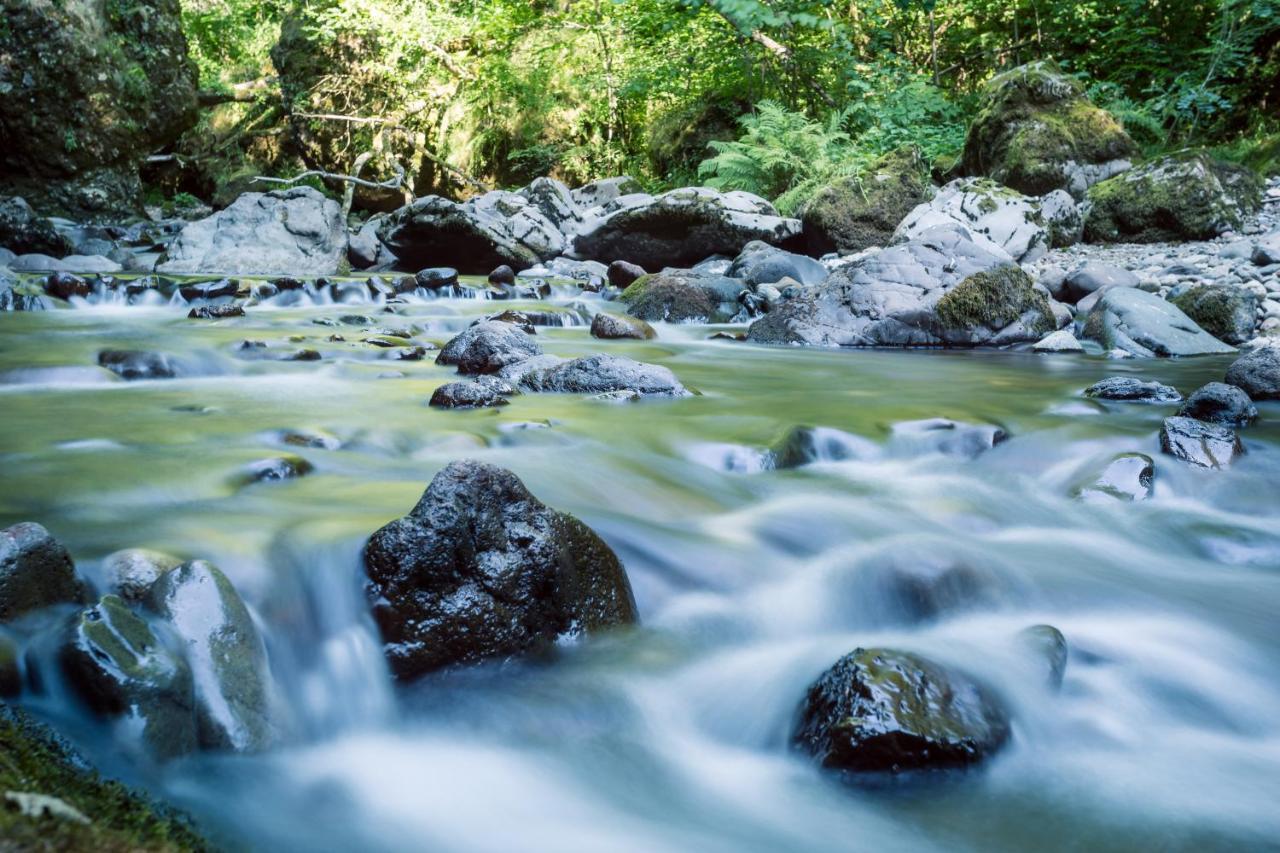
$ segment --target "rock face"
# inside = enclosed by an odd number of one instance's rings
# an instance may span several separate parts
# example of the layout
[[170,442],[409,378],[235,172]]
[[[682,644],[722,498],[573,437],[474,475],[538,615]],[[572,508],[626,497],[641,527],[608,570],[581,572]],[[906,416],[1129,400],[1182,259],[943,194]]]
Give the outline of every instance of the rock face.
[[1130,288],[1114,288],[1104,292],[1090,312],[1084,325],[1083,336],[1100,344],[1108,350],[1117,349],[1139,357],[1187,356],[1233,352],[1234,348],[1211,336],[1174,305],[1153,294]]
[[30,612],[57,604],[81,602],[84,597],[84,589],[76,574],[73,562],[67,550],[40,525],[33,523],[20,523],[0,531],[0,623],[10,622]]
[[1165,419],[1159,438],[1162,451],[1198,467],[1217,469],[1224,468],[1245,451],[1234,429],[1181,416]]
[[1234,345],[1245,343],[1253,337],[1260,299],[1249,289],[1229,284],[1199,284],[1184,288],[1175,288],[1170,294],[1168,299],[1207,332],[1223,342]]
[[504,367],[540,355],[542,351],[536,340],[518,327],[508,323],[496,321],[484,321],[471,326],[449,341],[437,356],[436,364],[456,365],[459,373],[468,374],[495,374]]
[[995,695],[985,686],[960,673],[913,654],[885,649],[858,649],[841,659],[809,688],[793,738],[796,745],[816,758],[826,768],[857,772],[890,772],[959,768],[978,763],[1004,745],[1010,735],[1010,719]]
[[932,228],[956,223],[968,229],[975,242],[992,253],[1003,252],[1017,262],[1029,262],[1045,254],[1051,245],[1051,234],[1044,224],[1037,201],[986,179],[959,179],[946,185],[930,200],[914,208],[898,226],[893,235],[894,242],[904,242],[917,238]]
[[838,271],[821,287],[806,288],[750,326],[748,338],[760,342],[838,346],[973,346],[1033,342],[1057,327],[1049,300],[1006,256],[978,246],[963,227],[955,225],[934,228],[908,242],[887,249]]
[[1086,100],[1079,82],[1063,74],[1052,62],[1040,61],[1015,68],[992,79],[985,88],[977,116],[968,130],[963,157],[964,168],[971,175],[984,175],[1028,195],[1042,196],[1054,190],[1065,190],[1080,200],[1090,185],[1125,170],[1138,149],[1115,118]]
[[536,392],[582,393],[608,395],[629,392],[638,396],[683,397],[690,394],[669,369],[661,366],[637,362],[631,359],[608,355],[596,354],[544,366],[538,366],[523,372],[518,381],[522,388]]
[[485,274],[497,266],[507,265],[519,272],[562,253],[566,237],[537,207],[520,194],[495,191],[460,204],[437,196],[423,197],[387,216],[379,227],[378,236],[391,252],[410,268],[432,265],[448,265],[465,274]]
[[265,649],[249,611],[228,579],[214,565],[197,559],[162,574],[149,593],[149,606],[169,623],[185,650],[194,683],[195,714],[199,745],[206,749],[256,751],[268,746],[272,738],[268,704],[270,682]]
[[934,189],[928,180],[928,172],[917,149],[909,147],[888,154],[862,176],[844,179],[817,191],[800,212],[807,249],[816,256],[831,252],[850,254],[872,247],[888,245],[896,228],[912,210],[932,197]]
[[78,218],[138,212],[141,204],[138,166],[145,157],[176,139],[197,120],[197,70],[187,53],[178,0],[140,0],[126,4],[91,3],[80,0],[56,4],[35,0],[6,0],[0,38],[0,194],[20,194],[40,212]]
[[1228,230],[1241,228],[1245,218],[1260,208],[1261,188],[1257,178],[1249,169],[1220,162],[1201,152],[1185,152],[1157,160],[1095,185],[1088,192],[1089,211],[1085,220],[1084,239],[1089,242],[1170,242],[1211,239]]
[[1145,381],[1129,376],[1111,376],[1097,382],[1085,389],[1085,396],[1094,398],[1119,401],[1160,404],[1168,404],[1181,402],[1183,398],[1176,388],[1154,381]]
[[623,292],[621,299],[632,316],[646,321],[722,323],[730,321],[740,310],[739,297],[747,290],[742,282],[725,276],[700,273],[688,270],[672,270],[638,278]]
[[308,186],[263,193],[246,193],[225,209],[186,226],[170,246],[165,261],[156,268],[163,273],[208,272],[243,274],[332,275],[339,273],[347,262],[347,233],[338,204]]
[[1235,361],[1228,369],[1225,381],[1243,390],[1254,400],[1280,400],[1280,347],[1265,347],[1246,354]]
[[1258,418],[1258,412],[1248,395],[1238,387],[1218,382],[1211,382],[1192,393],[1178,413],[1180,417],[1192,418],[1201,421],[1231,426],[1245,426]]
[[600,312],[593,317],[590,332],[593,337],[601,339],[637,339],[642,340],[656,338],[656,333],[652,326],[640,319],[632,317],[626,317]]
[[616,556],[592,530],[571,516],[546,507],[510,471],[474,461],[458,461],[438,473],[410,514],[381,528],[369,539],[364,552],[368,594],[394,675],[405,680],[448,666],[513,655],[550,644],[558,638],[635,622],[637,614],[628,579]]
[[776,209],[762,198],[743,192],[721,193],[713,189],[699,187],[672,190],[656,197],[641,193],[621,196],[584,212],[569,254],[576,258],[597,260],[606,263],[624,259],[647,269],[687,266],[715,254],[736,255],[754,239],[778,246],[798,236],[801,231],[800,221],[780,217]]
[[23,198],[0,198],[0,246],[18,255],[33,253],[62,257],[73,251],[69,240],[57,232],[50,220],[38,216]]

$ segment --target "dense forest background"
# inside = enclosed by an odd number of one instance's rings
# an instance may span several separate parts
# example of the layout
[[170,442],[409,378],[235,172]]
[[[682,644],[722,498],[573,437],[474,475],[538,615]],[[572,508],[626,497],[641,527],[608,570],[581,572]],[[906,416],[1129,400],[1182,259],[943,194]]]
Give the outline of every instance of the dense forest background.
[[366,209],[393,208],[408,194],[468,195],[487,188],[516,186],[548,173],[573,185],[611,174],[628,173],[652,189],[693,182],[753,190],[793,209],[821,181],[855,171],[903,143],[917,144],[937,172],[958,156],[980,86],[1003,68],[1047,57],[1081,80],[1092,100],[1113,112],[1147,153],[1188,144],[1215,145],[1222,154],[1272,169],[1280,118],[1280,0],[557,0],[183,0],[183,26],[201,76],[201,123],[151,168],[152,191],[226,201],[258,175],[295,175],[307,168],[359,176],[394,187],[359,190],[357,202]]

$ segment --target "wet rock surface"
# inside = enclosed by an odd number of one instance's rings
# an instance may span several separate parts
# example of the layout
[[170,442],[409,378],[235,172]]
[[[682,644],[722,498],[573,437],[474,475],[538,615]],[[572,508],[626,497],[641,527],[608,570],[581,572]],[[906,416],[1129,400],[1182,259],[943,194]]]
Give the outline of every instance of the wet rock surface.
[[645,340],[657,337],[656,331],[646,321],[633,317],[627,317],[601,312],[593,317],[590,329],[590,333],[593,337],[601,339],[632,339]]
[[178,370],[172,359],[166,354],[153,352],[126,350],[108,350],[98,353],[98,364],[126,380],[168,379],[178,376]]
[[1245,450],[1235,430],[1226,426],[1208,423],[1190,418],[1178,416],[1165,419],[1160,435],[1160,443],[1162,451],[1197,467],[1213,469],[1227,468]]
[[83,600],[85,592],[68,551],[39,524],[23,522],[0,531],[0,623],[12,622],[28,613],[58,604],[75,603]]
[[637,621],[629,580],[615,554],[591,529],[573,517],[544,506],[513,473],[481,462],[453,462],[438,473],[410,514],[387,525],[372,535],[364,550],[369,597],[393,673],[404,680],[446,667],[519,654],[551,644],[557,637],[601,630]]
[[1149,456],[1139,453],[1127,453],[1114,456],[1096,476],[1076,490],[1076,496],[1088,502],[1104,502],[1109,500],[1131,501],[1144,500],[1151,496],[1155,474],[1154,462]]
[[508,404],[507,398],[518,392],[511,385],[495,376],[484,375],[471,380],[447,383],[434,391],[429,401],[430,406],[442,408],[474,408],[503,406]]
[[518,381],[522,388],[536,392],[578,393],[599,395],[606,394],[631,393],[641,396],[670,397],[683,397],[691,394],[667,367],[638,362],[624,357],[596,354],[544,366],[535,366],[520,374]]
[[1225,377],[1226,382],[1242,389],[1255,401],[1280,400],[1280,347],[1264,347],[1242,356],[1229,367]]
[[1245,426],[1258,418],[1258,411],[1248,395],[1238,387],[1218,382],[1212,382],[1198,389],[1190,395],[1178,413],[1179,417],[1185,417],[1207,422],[1232,426]]
[[521,329],[511,324],[497,321],[485,321],[471,326],[449,341],[441,350],[435,363],[446,365],[455,365],[460,374],[492,374],[509,365],[517,363],[542,354],[542,350],[535,339]]
[[1154,381],[1148,381],[1129,376],[1111,376],[1103,379],[1088,387],[1084,392],[1085,396],[1100,399],[1118,401],[1160,404],[1169,404],[1181,402],[1183,398],[1176,388]]

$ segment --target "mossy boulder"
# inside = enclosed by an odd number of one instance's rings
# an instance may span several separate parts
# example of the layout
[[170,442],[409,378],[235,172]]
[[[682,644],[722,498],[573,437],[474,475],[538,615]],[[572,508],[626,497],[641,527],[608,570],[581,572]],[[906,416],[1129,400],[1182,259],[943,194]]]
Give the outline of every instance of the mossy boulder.
[[1258,210],[1261,203],[1261,183],[1255,173],[1247,168],[1217,160],[1202,151],[1188,151],[1164,157],[1097,184],[1088,190],[1088,209],[1083,236],[1087,242],[1130,242],[1145,243],[1211,239],[1227,231],[1240,228],[1246,218]]
[[1155,295],[1136,288],[1119,287],[1106,290],[1090,310],[1084,325],[1082,337],[1096,342],[1108,350],[1119,350],[1138,357],[1176,357],[1231,353],[1234,349],[1206,332],[1176,306]]
[[4,0],[4,24],[0,28],[0,193],[21,195],[40,213],[85,217],[129,214],[141,211],[139,165],[150,154],[175,139],[197,121],[197,72],[182,31],[179,0],[133,0],[105,3],[80,0],[52,3],[42,0]]
[[1225,343],[1239,345],[1251,339],[1257,322],[1259,299],[1257,293],[1243,287],[1229,284],[1210,283],[1194,285],[1186,288],[1177,289],[1169,295],[1169,300],[1207,332]]
[[991,688],[962,673],[915,654],[887,649],[859,649],[840,659],[811,686],[801,706],[793,740],[798,747],[814,756],[826,768],[856,772],[894,772],[961,768],[977,764],[1001,748],[1009,738],[1011,727],[1008,713]]
[[934,308],[937,322],[948,337],[958,334],[992,335],[1015,324],[1021,324],[1029,335],[1038,337],[1056,329],[1056,324],[1048,297],[1035,287],[1029,276],[1020,267],[1008,265],[977,273],[965,279],[941,297]]
[[685,270],[672,270],[642,277],[627,287],[620,298],[631,316],[650,322],[699,322],[718,323],[727,322],[741,309],[737,298],[747,290],[740,280],[718,275],[703,274]]
[[698,165],[712,154],[708,143],[735,139],[739,136],[738,118],[750,111],[750,103],[731,96],[712,92],[693,102],[675,107],[660,114],[649,126],[646,141],[646,153],[655,173],[659,175],[696,175]]
[[0,844],[6,851],[89,850],[105,853],[132,853],[136,851],[203,851],[210,848],[186,817],[115,781],[100,777],[81,754],[48,727],[21,709],[0,703],[0,791],[19,792],[55,797],[89,822],[50,816],[32,816],[8,801],[0,808]]
[[967,174],[988,176],[1027,195],[1043,195],[1060,188],[1081,199],[1090,185],[1125,170],[1137,149],[1119,121],[1087,99],[1079,82],[1065,74],[1051,61],[1038,61],[1001,73],[986,85],[977,116],[969,128],[962,160]]
[[806,246],[815,256],[831,252],[851,254],[873,246],[887,245],[900,222],[918,205],[929,200],[934,193],[927,167],[916,148],[906,147],[886,155],[864,174],[840,180],[817,191],[800,212]]

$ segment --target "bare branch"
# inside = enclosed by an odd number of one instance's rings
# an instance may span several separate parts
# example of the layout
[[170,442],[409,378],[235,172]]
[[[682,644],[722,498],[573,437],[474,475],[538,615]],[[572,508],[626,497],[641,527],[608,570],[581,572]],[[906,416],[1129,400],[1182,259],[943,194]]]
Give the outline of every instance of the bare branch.
[[404,179],[404,168],[398,164],[394,164],[396,175],[392,178],[381,182],[369,181],[350,175],[327,172],[322,170],[308,170],[288,179],[263,176],[255,176],[252,181],[285,185],[292,185],[311,177],[316,177],[326,180],[344,182],[372,189],[399,189]]

